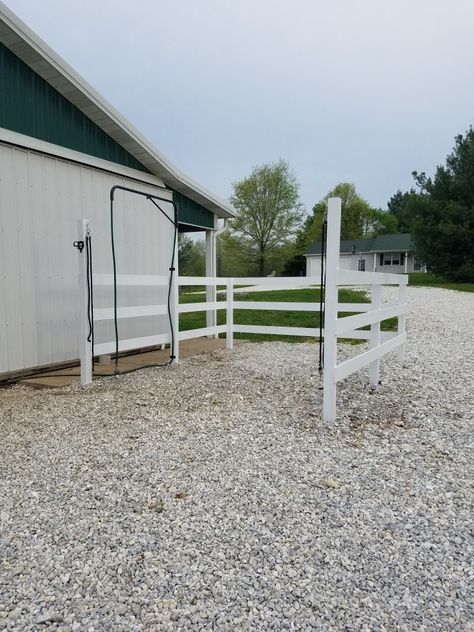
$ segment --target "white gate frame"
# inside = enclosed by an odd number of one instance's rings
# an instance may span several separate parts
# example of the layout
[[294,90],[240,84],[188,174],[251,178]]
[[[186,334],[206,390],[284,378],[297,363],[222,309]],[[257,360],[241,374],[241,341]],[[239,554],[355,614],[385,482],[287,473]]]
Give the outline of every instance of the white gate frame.
[[[374,388],[379,384],[380,358],[397,348],[400,359],[404,356],[406,341],[407,275],[352,271],[339,269],[341,202],[340,198],[330,198],[328,202],[327,229],[325,308],[324,341],[323,414],[324,421],[333,422],[336,418],[337,383],[363,367],[369,366],[369,381]],[[179,362],[179,341],[206,336],[226,335],[226,348],[233,349],[233,333],[274,334],[320,338],[320,327],[295,327],[240,325],[234,323],[234,310],[308,311],[315,312],[319,307],[319,303],[244,301],[234,301],[234,288],[236,284],[262,287],[262,289],[289,289],[321,285],[318,277],[261,277],[253,278],[179,277],[176,262],[171,291],[171,305],[175,342],[174,362]],[[81,384],[85,385],[92,381],[91,343],[87,341],[88,331],[87,282],[86,257],[80,254],[80,286],[82,299],[80,329]],[[226,324],[209,326],[191,330],[179,331],[179,314],[203,311],[217,313],[218,309],[226,309]],[[179,303],[179,285],[215,287],[219,285],[225,286],[226,297],[224,301],[207,301],[205,292],[203,303]],[[342,363],[337,363],[337,343],[339,338],[368,340],[369,349]],[[355,286],[371,286],[371,303],[338,303],[338,287]],[[119,351],[123,351],[171,343],[171,332],[163,334],[119,341]],[[116,276],[118,285],[143,285],[168,286],[169,276],[120,275]],[[166,304],[134,307],[120,307],[117,311],[118,318],[125,318],[167,314]],[[381,301],[381,285],[395,285],[399,287],[398,300],[383,307]],[[391,317],[398,317],[397,332],[381,332],[380,322]],[[96,356],[115,352],[115,342],[95,344],[94,351]],[[93,274],[93,285],[113,285],[113,274]],[[94,321],[114,318],[114,308],[94,309]],[[79,220],[79,239],[84,241],[87,232],[90,228],[88,220]],[[341,312],[355,313],[351,316],[337,317]],[[370,325],[370,332],[359,328]]]

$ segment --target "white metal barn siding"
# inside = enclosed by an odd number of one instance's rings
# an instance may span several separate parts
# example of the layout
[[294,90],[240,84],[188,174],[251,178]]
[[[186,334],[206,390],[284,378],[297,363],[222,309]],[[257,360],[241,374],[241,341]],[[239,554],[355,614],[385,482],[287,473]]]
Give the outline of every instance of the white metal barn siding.
[[[0,374],[72,360],[78,358],[78,252],[71,244],[76,237],[77,219],[84,217],[90,220],[93,228],[94,272],[112,272],[110,244],[109,193],[112,186],[118,184],[157,194],[163,194],[162,190],[148,184],[62,159],[5,144],[0,145]],[[173,228],[151,203],[138,196],[116,192],[116,227],[117,267],[119,273],[168,274],[173,240]],[[120,338],[131,338],[169,331],[167,318],[162,316],[120,321]],[[119,305],[166,303],[166,289],[143,288],[138,290],[119,288]],[[96,343],[114,339],[112,322],[100,322],[96,330]],[[112,294],[105,295],[103,288],[96,288],[95,307],[111,306]],[[172,205],[164,204],[172,216]]]

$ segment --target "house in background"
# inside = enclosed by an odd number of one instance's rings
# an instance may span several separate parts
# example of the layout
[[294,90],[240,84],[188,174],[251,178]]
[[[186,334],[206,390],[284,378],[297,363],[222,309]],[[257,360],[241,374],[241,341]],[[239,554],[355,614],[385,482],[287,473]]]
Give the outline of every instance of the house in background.
[[[381,235],[367,239],[342,240],[340,244],[340,252],[339,265],[340,269],[377,272],[405,273],[417,271],[426,273],[426,267],[415,255],[412,235],[408,233]],[[315,241],[311,245],[306,255],[306,276],[318,276],[321,271],[321,241]]]

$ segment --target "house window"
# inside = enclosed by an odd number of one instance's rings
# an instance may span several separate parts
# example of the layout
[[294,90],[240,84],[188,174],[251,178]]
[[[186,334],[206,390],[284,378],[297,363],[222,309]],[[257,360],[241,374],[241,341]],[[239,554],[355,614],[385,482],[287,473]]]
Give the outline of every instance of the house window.
[[358,271],[365,271],[366,269],[365,265],[366,261],[365,259],[359,259],[358,262]]
[[384,253],[383,256],[383,265],[400,265],[401,263],[401,254],[399,253]]

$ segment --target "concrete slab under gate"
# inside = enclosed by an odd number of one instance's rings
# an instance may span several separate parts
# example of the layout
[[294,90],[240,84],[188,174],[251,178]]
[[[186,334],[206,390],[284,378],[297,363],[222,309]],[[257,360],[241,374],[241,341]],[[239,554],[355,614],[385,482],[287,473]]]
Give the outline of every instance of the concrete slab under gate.
[[[56,388],[71,385],[80,381],[79,365],[69,368],[39,373],[19,379],[17,383],[37,388]],[[119,369],[124,371],[155,363],[166,363],[169,359],[169,348],[162,350],[157,350],[126,355],[119,358]],[[216,339],[203,337],[180,342],[180,357],[185,358],[197,354],[211,352],[225,347],[226,343],[225,338]],[[113,359],[110,364],[95,363],[94,377],[113,375],[115,366]],[[234,344],[239,342],[234,340]]]

